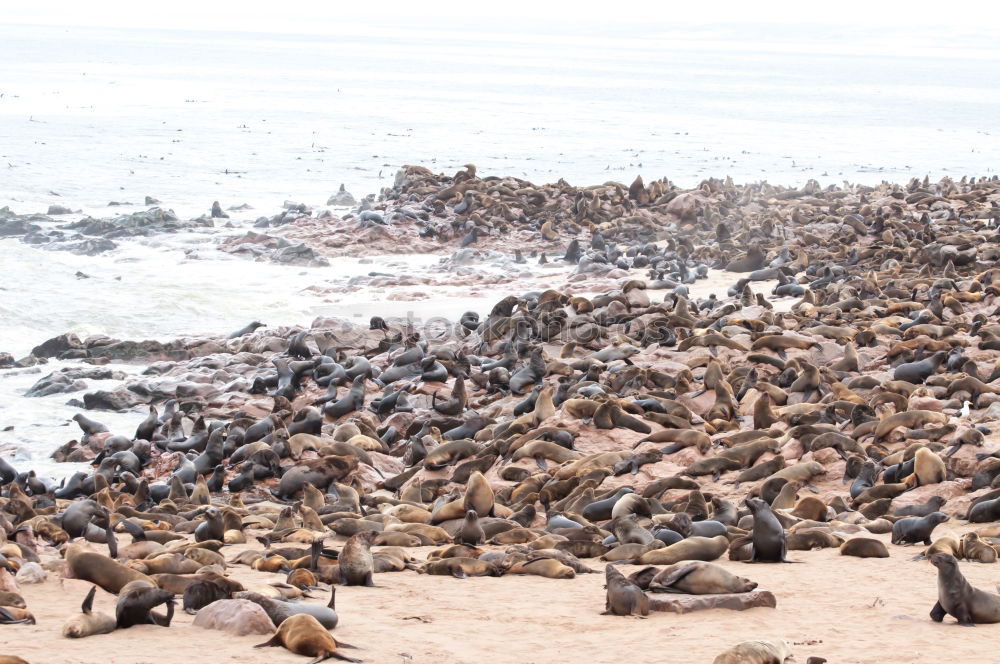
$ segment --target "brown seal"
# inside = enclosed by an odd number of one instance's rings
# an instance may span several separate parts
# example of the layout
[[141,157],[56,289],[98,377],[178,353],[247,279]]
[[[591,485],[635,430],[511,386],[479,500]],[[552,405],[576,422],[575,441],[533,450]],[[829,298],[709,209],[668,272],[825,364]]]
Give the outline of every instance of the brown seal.
[[345,544],[339,556],[338,561],[343,585],[362,585],[370,587],[374,586],[373,580],[374,562],[370,547],[378,533],[374,531],[363,531],[350,537]]
[[469,479],[466,485],[466,490],[464,498],[464,508],[467,510],[474,510],[479,517],[494,516],[494,510],[495,500],[494,493],[488,482],[482,472],[476,471],[470,475]]
[[485,535],[482,528],[479,523],[479,516],[474,509],[469,509],[466,513],[466,515],[461,527],[455,537],[456,544],[464,544],[474,546],[482,544],[485,539]]
[[998,557],[996,549],[986,542],[982,540],[978,534],[974,532],[969,532],[962,536],[960,543],[961,545],[962,557],[968,560],[972,560],[984,563],[992,563],[996,562]]
[[792,653],[785,642],[781,640],[773,641],[746,641],[736,645],[716,657],[711,664],[783,664]]
[[649,614],[650,608],[649,599],[640,587],[629,580],[611,564],[607,564],[605,569],[606,575],[606,607],[605,614],[625,616],[635,614],[645,616]]
[[507,570],[506,574],[527,574],[541,576],[548,578],[559,579],[570,579],[575,578],[576,572],[570,567],[563,564],[559,561],[551,558],[536,558],[526,561],[516,563]]
[[664,568],[649,583],[649,590],[656,592],[682,593],[699,595],[705,594],[743,593],[754,590],[758,584],[747,579],[734,575],[721,566],[713,563],[700,561],[686,561]]
[[428,562],[421,571],[433,575],[448,575],[462,579],[472,576],[499,576],[503,573],[502,569],[492,562],[472,558],[454,557]]
[[693,536],[666,547],[649,551],[639,558],[639,564],[650,565],[665,564],[669,565],[688,560],[714,561],[725,553],[729,546],[729,540],[722,535],[712,538]]
[[81,608],[81,613],[70,618],[64,625],[62,631],[63,636],[69,638],[82,638],[93,635],[110,633],[116,629],[116,619],[108,615],[99,613],[93,613],[92,608],[97,586],[93,586],[83,601]]
[[938,570],[938,600],[930,612],[931,619],[937,622],[942,622],[946,614],[954,616],[960,625],[969,626],[979,623],[988,624],[1000,622],[1000,595],[985,592],[971,586],[960,571],[955,557],[945,553],[937,553],[930,556],[930,561]]
[[941,457],[926,447],[922,447],[915,452],[914,459],[914,474],[916,477],[918,485],[936,484],[945,481],[946,477],[946,470],[944,461]]
[[889,557],[889,553],[884,543],[879,540],[873,538],[857,537],[845,541],[840,547],[840,554],[843,555],[865,558],[884,558]]
[[119,593],[122,587],[130,581],[143,580],[155,585],[150,577],[133,569],[127,567],[104,555],[86,550],[78,545],[70,545],[66,550],[65,558],[68,569],[73,577],[94,583],[106,591],[115,594]]
[[338,643],[328,631],[313,616],[306,614],[298,614],[288,618],[283,621],[272,639],[264,643],[253,646],[257,648],[281,646],[296,654],[316,657],[308,664],[314,664],[332,658],[353,662],[360,662],[361,660],[348,657],[337,652],[337,648],[352,648],[356,647],[342,642]]

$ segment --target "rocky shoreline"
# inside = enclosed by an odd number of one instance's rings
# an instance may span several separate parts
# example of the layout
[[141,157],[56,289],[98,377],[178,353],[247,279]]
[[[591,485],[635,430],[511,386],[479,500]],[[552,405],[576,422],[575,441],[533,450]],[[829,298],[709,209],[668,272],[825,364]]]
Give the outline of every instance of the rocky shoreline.
[[[219,250],[264,260],[320,267],[348,254],[451,252],[428,291],[451,284],[493,290],[496,302],[489,313],[418,326],[378,315],[364,324],[323,316],[306,327],[262,328],[228,336],[142,341],[63,335],[36,346],[21,368],[51,358],[83,361],[44,377],[31,391],[41,394],[78,392],[87,380],[121,380],[114,389],[84,392],[80,406],[89,411],[149,408],[150,417],[135,431],[107,431],[97,411],[79,415],[81,434],[55,451],[54,459],[95,464],[60,485],[27,469],[0,465],[0,529],[10,541],[2,550],[14,588],[28,562],[105,585],[64,561],[67,544],[106,554],[108,538],[162,529],[177,535],[179,555],[198,548],[194,531],[224,511],[228,525],[211,548],[224,553],[262,536],[270,548],[327,540],[322,556],[300,563],[323,585],[345,583],[344,542],[372,530],[378,571],[574,577],[614,561],[646,592],[650,581],[627,565],[668,565],[691,558],[738,561],[760,555],[761,537],[744,500],[757,496],[780,525],[782,546],[803,562],[861,536],[887,543],[892,556],[903,549],[886,538],[908,514],[943,512],[964,537],[937,545],[961,558],[986,562],[1000,550],[1000,465],[1000,325],[997,320],[1000,184],[996,177],[864,186],[787,188],[710,179],[688,191],[665,180],[579,187],[481,176],[470,166],[449,177],[411,166],[400,170],[393,185],[340,218],[295,204],[246,235],[222,241]],[[45,233],[29,218],[5,214],[0,233],[83,249],[138,226],[162,233],[202,221],[92,220]],[[558,276],[527,291],[514,271],[525,260],[560,265]],[[733,274],[729,288],[712,298],[695,295],[699,282],[720,269]],[[199,582],[238,563],[226,554],[221,565],[199,565],[188,580]],[[371,275],[349,287],[401,285],[399,275]],[[125,376],[100,367],[109,362],[146,365],[141,374]],[[136,569],[156,553],[117,557],[116,565]],[[67,527],[65,513],[81,510],[90,516]],[[460,271],[493,259],[500,269]],[[934,585],[932,573],[924,571],[912,583]],[[606,606],[600,593],[591,599],[595,614]]]

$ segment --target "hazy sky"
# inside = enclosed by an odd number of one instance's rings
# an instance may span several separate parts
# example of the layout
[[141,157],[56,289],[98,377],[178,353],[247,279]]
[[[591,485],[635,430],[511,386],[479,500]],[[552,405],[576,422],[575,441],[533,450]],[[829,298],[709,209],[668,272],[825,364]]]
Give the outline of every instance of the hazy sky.
[[174,0],[167,2],[42,0],[28,3],[3,2],[5,23],[36,23],[52,25],[226,29],[246,31],[317,32],[332,30],[345,24],[426,23],[473,26],[482,22],[534,32],[555,32],[582,27],[598,30],[603,26],[623,24],[661,28],[712,23],[856,25],[868,29],[904,30],[910,27],[936,26],[997,34],[1000,9],[997,1],[967,1],[955,4],[891,0],[838,0],[834,2],[804,2],[800,0],[766,0],[760,3],[743,0],[717,0],[710,2],[670,2],[663,0],[633,0],[629,2],[564,2],[512,0],[497,2],[456,1],[418,2],[411,0],[373,0],[364,3],[323,0],[285,0],[278,2],[248,2],[244,0]]

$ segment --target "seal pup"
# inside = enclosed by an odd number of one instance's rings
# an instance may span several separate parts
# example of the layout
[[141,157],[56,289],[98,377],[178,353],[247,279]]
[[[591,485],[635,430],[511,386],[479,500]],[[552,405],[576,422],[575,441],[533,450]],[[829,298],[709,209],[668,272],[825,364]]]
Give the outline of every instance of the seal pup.
[[758,641],[746,641],[736,645],[716,657],[711,664],[783,664],[787,658],[791,655],[791,651],[783,640],[768,641],[760,640]]
[[930,618],[936,622],[942,622],[946,614],[954,616],[960,625],[973,627],[976,623],[991,624],[1000,622],[1000,595],[982,591],[971,586],[959,570],[957,559],[949,553],[936,553],[930,556],[930,561],[938,570],[938,599],[930,613]]
[[116,619],[101,613],[93,613],[92,607],[97,588],[96,584],[90,590],[83,601],[81,607],[81,613],[70,618],[64,625],[62,631],[63,636],[69,638],[82,638],[93,635],[110,633],[116,629],[117,625]]
[[357,533],[348,539],[339,555],[338,561],[343,585],[360,585],[373,587],[374,560],[370,548],[373,542],[378,535],[376,531],[369,530]]
[[637,613],[642,616],[648,616],[650,609],[650,600],[640,587],[627,579],[624,575],[611,564],[607,564],[605,569],[606,575],[606,609],[603,614],[626,616]]
[[752,546],[751,562],[791,562],[786,559],[786,543],[784,530],[771,508],[765,501],[757,498],[749,498],[744,502],[753,515],[753,528],[751,536]]
[[281,646],[296,654],[316,657],[308,664],[314,664],[332,658],[352,662],[359,662],[363,660],[348,657],[337,652],[337,648],[357,648],[342,642],[337,642],[333,637],[313,616],[306,614],[298,614],[288,618],[282,622],[274,636],[269,641],[253,646],[259,648]]

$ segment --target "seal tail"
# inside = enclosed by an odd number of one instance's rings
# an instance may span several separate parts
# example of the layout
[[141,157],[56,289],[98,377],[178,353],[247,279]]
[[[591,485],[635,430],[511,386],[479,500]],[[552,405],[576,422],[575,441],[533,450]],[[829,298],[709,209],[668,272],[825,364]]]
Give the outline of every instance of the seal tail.
[[[274,647],[282,645],[280,637],[276,633],[276,635],[266,642],[252,646],[255,648]],[[317,661],[323,661],[322,660],[315,660]]]

